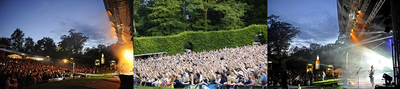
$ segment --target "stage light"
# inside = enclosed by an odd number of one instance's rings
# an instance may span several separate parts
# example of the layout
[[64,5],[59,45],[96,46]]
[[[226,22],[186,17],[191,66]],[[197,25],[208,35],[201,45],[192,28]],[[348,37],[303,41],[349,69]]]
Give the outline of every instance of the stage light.
[[66,63],[69,61],[66,59],[63,60],[65,64]]

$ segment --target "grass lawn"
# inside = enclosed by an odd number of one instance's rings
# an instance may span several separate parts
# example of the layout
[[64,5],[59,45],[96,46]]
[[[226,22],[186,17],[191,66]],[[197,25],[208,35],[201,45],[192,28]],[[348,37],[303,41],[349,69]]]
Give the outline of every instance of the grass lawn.
[[311,85],[316,86],[328,86],[320,89],[343,89],[343,86],[338,86],[337,84],[339,81],[339,79],[331,78],[333,79],[326,79],[325,81],[321,81],[323,80],[313,82],[313,84]]
[[311,85],[320,86],[331,86],[338,83],[339,79],[328,79],[324,81],[317,81],[313,82],[313,84]]
[[[88,88],[83,87],[79,84],[83,84],[95,81],[109,78],[113,76],[114,75],[105,75],[103,76],[94,76],[82,77],[78,79],[74,79],[59,81],[56,82],[42,83],[34,85],[32,85],[25,88],[29,89],[90,89]],[[111,72],[114,73],[114,70],[107,70],[105,71],[101,71],[97,74],[106,74]]]
[[340,86],[336,87],[330,87],[320,88],[323,89],[343,89],[343,86]]
[[81,84],[92,82],[100,79],[93,79],[85,78],[81,78],[79,79],[74,79],[61,81],[45,83],[38,84],[26,87],[28,89],[87,89],[89,88],[85,88],[80,85]]
[[95,74],[104,74],[115,73],[115,70],[102,70],[104,71],[100,71],[97,73]]

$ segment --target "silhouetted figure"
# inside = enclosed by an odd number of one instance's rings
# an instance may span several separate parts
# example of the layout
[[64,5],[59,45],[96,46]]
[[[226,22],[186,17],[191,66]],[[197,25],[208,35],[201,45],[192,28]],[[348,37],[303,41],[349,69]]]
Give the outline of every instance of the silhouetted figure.
[[282,85],[281,85],[283,89],[290,89],[289,85],[289,81],[290,77],[288,74],[288,71],[284,71],[286,72],[283,72],[281,79],[282,83]]
[[385,85],[391,85],[391,82],[393,78],[387,74],[385,73],[384,72],[383,77],[385,80]]

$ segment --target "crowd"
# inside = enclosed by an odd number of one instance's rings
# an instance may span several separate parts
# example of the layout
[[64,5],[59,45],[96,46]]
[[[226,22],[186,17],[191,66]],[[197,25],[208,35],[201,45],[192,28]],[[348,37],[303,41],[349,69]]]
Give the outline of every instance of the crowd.
[[152,57],[142,60],[135,60],[134,63],[134,85],[143,85],[157,87],[161,87],[182,88],[188,85],[204,85],[215,84],[215,87],[227,86],[228,87],[237,87],[238,85],[251,86],[268,86],[268,79],[267,44],[264,45],[250,45],[241,47],[231,48],[226,48],[215,50],[200,52],[191,52],[169,56]]
[[[0,60],[0,86],[5,86],[0,88],[11,89],[20,89],[28,85],[33,85],[37,83],[43,82],[47,82],[49,79],[60,78],[71,77],[72,75],[71,71],[72,72],[73,70],[72,65],[60,65],[52,63],[47,63],[40,61],[24,59],[15,59],[3,58],[3,56]],[[85,66],[81,66],[77,65],[75,69],[75,72],[79,73],[83,73],[87,72],[91,73],[95,69]]]

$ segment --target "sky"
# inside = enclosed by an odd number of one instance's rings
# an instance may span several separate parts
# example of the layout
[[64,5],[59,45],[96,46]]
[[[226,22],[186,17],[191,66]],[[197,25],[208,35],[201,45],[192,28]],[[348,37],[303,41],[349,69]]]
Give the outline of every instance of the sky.
[[60,37],[63,35],[68,35],[68,31],[71,29],[76,29],[77,32],[81,32],[89,36],[89,40],[85,43],[85,47],[91,47],[96,46],[96,48],[98,44],[104,44],[108,45],[116,42],[117,40],[115,34],[111,29],[111,25],[104,6],[103,0],[0,0],[0,37],[5,37],[10,38],[12,33],[19,27],[25,34],[24,38],[31,37],[36,42],[44,37],[49,37],[53,39],[57,45],[61,40]]
[[298,27],[301,32],[298,37],[297,35],[293,40],[292,46],[304,46],[309,47],[309,44],[316,43],[324,45],[330,43],[335,43],[339,34],[339,29],[337,9],[337,4],[336,0],[268,0],[268,15],[274,14],[280,16],[280,20],[290,23],[295,27]]

